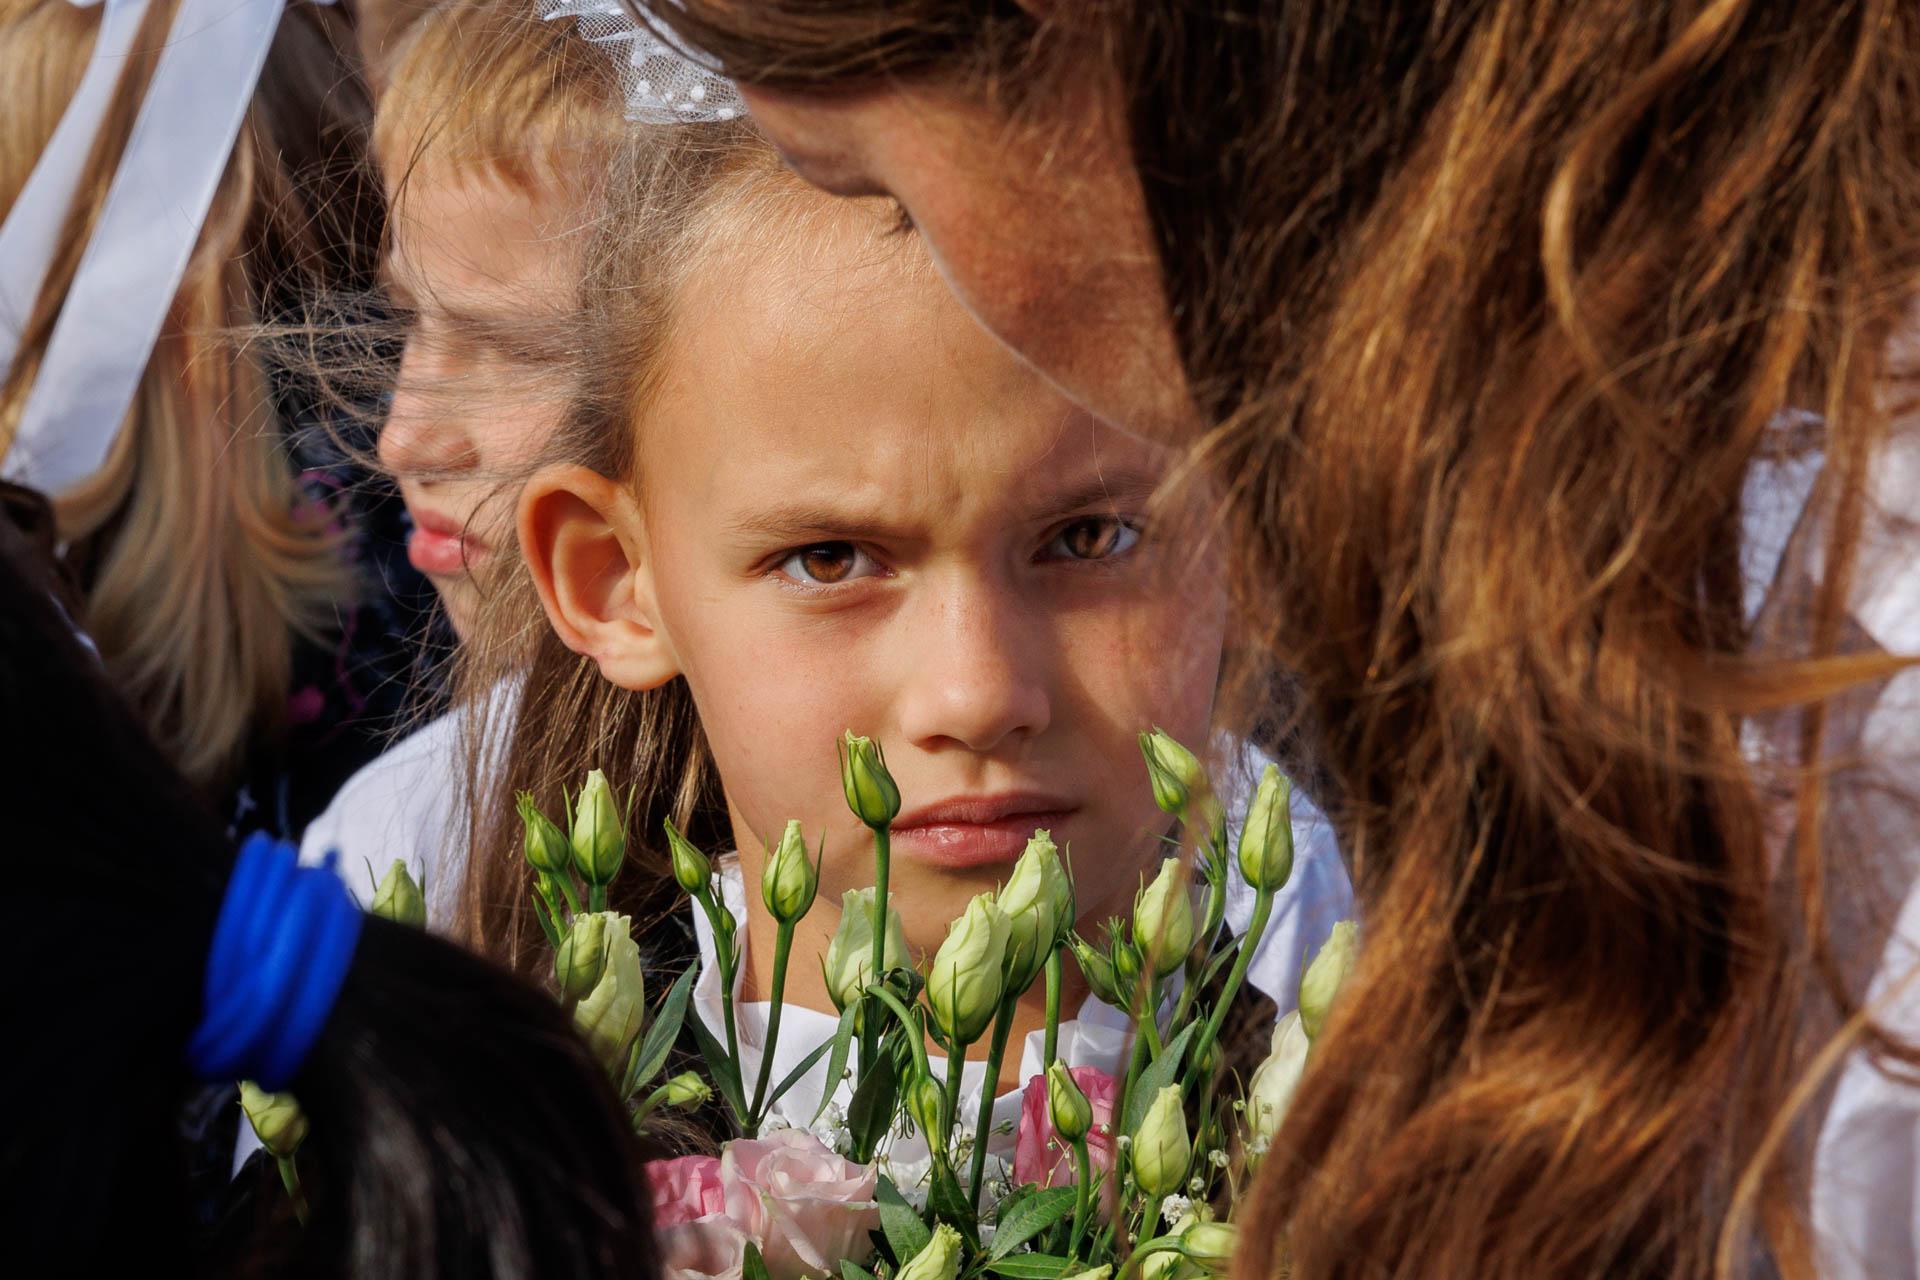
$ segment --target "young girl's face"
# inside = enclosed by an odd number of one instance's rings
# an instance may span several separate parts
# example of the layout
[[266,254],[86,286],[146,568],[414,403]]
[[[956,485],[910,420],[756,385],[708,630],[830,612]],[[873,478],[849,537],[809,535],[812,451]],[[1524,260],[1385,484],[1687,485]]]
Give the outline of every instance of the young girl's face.
[[558,186],[549,196],[481,173],[463,174],[415,168],[394,201],[393,248],[385,269],[388,289],[409,320],[399,376],[378,444],[380,463],[395,476],[410,517],[409,559],[435,586],[456,632],[465,637],[480,604],[474,578],[510,532],[513,505],[502,479],[531,459],[561,421],[566,395],[543,376],[561,363],[545,350],[574,301],[579,269],[578,216]]
[[893,834],[892,886],[911,942],[929,949],[971,895],[1001,883],[1035,827],[1069,850],[1083,920],[1125,912],[1145,870],[1162,855],[1166,820],[1153,805],[1135,734],[1153,723],[1194,744],[1205,742],[1223,642],[1225,594],[1211,554],[1197,550],[1177,513],[1148,522],[1147,501],[1174,459],[1165,449],[1105,426],[1054,393],[967,317],[926,263],[917,241],[888,238],[873,208],[810,197],[804,251],[739,251],[706,265],[682,292],[662,383],[641,427],[633,506],[603,539],[626,545],[616,570],[577,568],[583,606],[621,624],[568,636],[617,681],[638,688],[676,675],[688,682],[717,763],[749,878],[788,818],[802,819],[812,844],[826,836],[821,905],[830,921],[841,891],[873,883],[872,841],[844,804],[834,746],[844,729],[879,740],[904,800]]

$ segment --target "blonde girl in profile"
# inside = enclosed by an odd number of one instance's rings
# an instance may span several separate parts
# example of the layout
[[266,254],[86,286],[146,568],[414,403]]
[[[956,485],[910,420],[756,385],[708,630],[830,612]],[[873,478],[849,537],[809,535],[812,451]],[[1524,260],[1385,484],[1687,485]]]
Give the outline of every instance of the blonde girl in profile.
[[[109,189],[136,150],[128,144],[176,15],[202,20],[186,0],[154,0],[135,29],[109,33],[120,49],[97,48],[104,24],[125,24],[127,8],[49,0],[0,0],[0,82],[9,86],[0,124],[0,215],[8,216],[0,316],[0,462],[7,478],[51,501],[52,538],[79,593],[79,619],[113,679],[172,761],[223,811],[245,825],[295,826],[311,813],[310,794],[339,780],[306,786],[307,751],[336,736],[320,688],[296,688],[296,649],[322,670],[346,661],[332,652],[356,595],[332,512],[298,483],[267,369],[236,340],[305,277],[353,263],[357,193],[352,176],[364,109],[327,18],[305,3],[290,7],[265,55],[265,90],[253,98],[231,143],[203,139],[156,107],[149,134],[176,131],[181,151],[165,169],[205,162],[214,186],[149,350],[116,329],[123,264],[163,255],[141,239],[155,225],[190,224],[190,178],[161,179],[144,214],[117,224],[107,213]],[[25,441],[21,435],[54,420],[34,394],[99,385],[102,363],[140,370],[120,409],[93,409]],[[62,450],[80,435],[100,438],[100,456],[73,463]],[[71,200],[43,199],[59,169],[77,165]],[[99,109],[97,131],[76,132],[89,101]],[[183,67],[197,42],[178,41]],[[72,106],[77,119],[54,137]]]

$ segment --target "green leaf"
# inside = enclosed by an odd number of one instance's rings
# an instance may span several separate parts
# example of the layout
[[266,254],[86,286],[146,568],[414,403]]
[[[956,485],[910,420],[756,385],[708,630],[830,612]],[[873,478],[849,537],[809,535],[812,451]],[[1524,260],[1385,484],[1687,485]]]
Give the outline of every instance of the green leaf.
[[822,1093],[819,1105],[808,1124],[817,1122],[834,1093],[845,1070],[854,1033],[854,1027],[860,1004],[854,1001],[841,1015],[831,1047],[826,1076],[826,1086]]
[[1086,1268],[1079,1261],[1069,1256],[1032,1253],[1025,1253],[989,1260],[986,1267],[989,1271],[1010,1280],[1058,1280],[1062,1277],[1072,1275]]
[[843,1280],[878,1280],[874,1273],[848,1259],[842,1259],[840,1265],[840,1272]]
[[770,1276],[763,1257],[758,1247],[749,1240],[745,1246],[743,1273],[744,1280],[770,1280]]
[[871,1152],[886,1132],[892,1121],[897,1091],[894,1067],[891,1053],[884,1050],[876,1054],[876,1061],[856,1088],[848,1109],[848,1125],[854,1147],[861,1152]]
[[931,1240],[931,1231],[889,1178],[883,1176],[878,1179],[876,1194],[882,1231],[897,1262],[903,1264],[916,1256]]
[[747,1111],[742,1088],[734,1063],[697,1014],[684,1023],[693,1029],[699,1051],[705,1059],[713,1081],[733,1112],[737,1124],[744,1128]]
[[1077,1196],[1077,1189],[1071,1185],[1042,1190],[1024,1199],[1009,1212],[1001,1216],[995,1228],[990,1258],[997,1259],[1005,1256],[1073,1210]]
[[[818,1063],[831,1047],[829,1041],[818,1046],[805,1057],[788,1073],[772,1091],[766,1102],[766,1109],[770,1110],[773,1104],[800,1081],[814,1065]],[[823,1093],[823,1101],[831,1096],[831,1087]]]
[[628,1095],[652,1080],[664,1066],[683,1025],[691,987],[696,975],[695,967],[689,967],[671,987],[654,1014],[653,1020],[639,1048],[633,1074],[626,1085]]
[[1118,1133],[1131,1134],[1137,1130],[1155,1095],[1163,1088],[1173,1083],[1178,1073],[1188,1044],[1200,1027],[1198,1023],[1190,1023],[1139,1076],[1129,1097],[1126,1115]]
[[561,944],[561,934],[550,915],[546,904],[536,890],[532,894],[536,917],[551,945],[557,950]]

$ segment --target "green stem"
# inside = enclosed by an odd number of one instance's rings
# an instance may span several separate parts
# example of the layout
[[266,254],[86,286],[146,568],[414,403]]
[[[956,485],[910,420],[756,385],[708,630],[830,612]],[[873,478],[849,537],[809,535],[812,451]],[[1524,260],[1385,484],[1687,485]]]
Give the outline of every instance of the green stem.
[[635,1132],[640,1132],[644,1121],[650,1113],[665,1101],[669,1086],[663,1083],[652,1091],[649,1095],[635,1110],[632,1116],[632,1126]]
[[1076,1172],[1076,1201],[1068,1250],[1069,1256],[1078,1257],[1093,1193],[1093,1182],[1088,1144],[1084,1134],[1073,1141]]
[[894,992],[882,985],[875,984],[867,989],[878,1000],[888,1006],[907,1032],[918,1070],[922,1075],[931,1075],[925,1047],[925,1032],[911,1010],[904,1004]]
[[[873,906],[870,984],[879,984],[884,976],[887,915],[889,906],[890,828],[883,825],[872,828],[875,848],[875,888]],[[868,1018],[863,1021],[858,1076],[862,1080],[872,1068],[878,1045],[877,1018]]]
[[1149,1253],[1174,1251],[1180,1246],[1177,1238],[1154,1236],[1143,1239],[1130,1253],[1126,1261],[1116,1274],[1116,1280],[1128,1280],[1136,1271],[1139,1263]]
[[999,1073],[1019,998],[1011,994],[1003,999],[996,1016],[990,1050],[986,1065],[977,1117],[969,1180],[968,1204],[978,1205],[986,1160],[988,1132],[991,1126],[993,1109],[996,1098]]
[[774,1062],[774,1054],[784,1002],[784,985],[793,936],[793,923],[783,921],[778,926],[770,996],[771,1002],[765,1041],[762,1047],[762,1060],[750,1107],[749,1136],[757,1136],[758,1126],[764,1118],[762,1109]]
[[[965,1056],[965,1046],[956,1042],[948,1047],[947,1070],[944,1084],[946,1103],[946,1114],[950,1119],[957,1116],[960,1086],[964,1070]],[[943,1145],[951,1138],[951,1125],[948,1134],[940,1136]]]
[[589,910],[596,913],[606,911],[606,887],[598,884],[589,886]]
[[1247,930],[1238,941],[1239,949],[1219,997],[1188,1055],[1188,1066],[1183,1076],[1183,1089],[1191,1088],[1216,1039],[1222,1023],[1244,977],[1258,943],[1266,928],[1272,909],[1274,896],[1272,891],[1257,891],[1253,913]]
[[1049,1070],[1057,1057],[1058,1028],[1060,1019],[1061,989],[1064,975],[1062,950],[1057,942],[1047,957],[1044,970],[1046,981],[1046,1017],[1044,1033],[1042,1071]]
[[[570,912],[574,914],[579,914],[581,910],[581,903],[577,893],[571,882],[571,875],[564,871],[551,877],[552,881],[557,885],[568,904]],[[553,906],[551,898],[549,898],[549,908]]]
[[292,1157],[275,1157],[278,1173],[291,1202],[297,1219],[304,1228],[308,1223],[308,1207]]
[[[721,971],[720,989],[723,1017],[723,1027],[730,1061],[738,1068],[739,1058],[737,1027],[733,1004],[733,991],[736,962],[733,948],[720,923],[719,913],[727,909],[715,899],[710,887],[696,897],[707,917]],[[738,1117],[744,1124],[746,1117]]]

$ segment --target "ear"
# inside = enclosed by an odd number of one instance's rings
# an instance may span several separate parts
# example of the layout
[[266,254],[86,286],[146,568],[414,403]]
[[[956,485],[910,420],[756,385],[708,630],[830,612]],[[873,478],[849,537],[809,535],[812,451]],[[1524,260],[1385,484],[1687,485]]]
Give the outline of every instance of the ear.
[[522,553],[551,625],[567,647],[594,660],[605,678],[619,687],[637,691],[659,687],[681,673],[677,658],[658,618],[641,513],[627,487],[576,464],[543,467],[524,487],[518,504],[518,532]]

